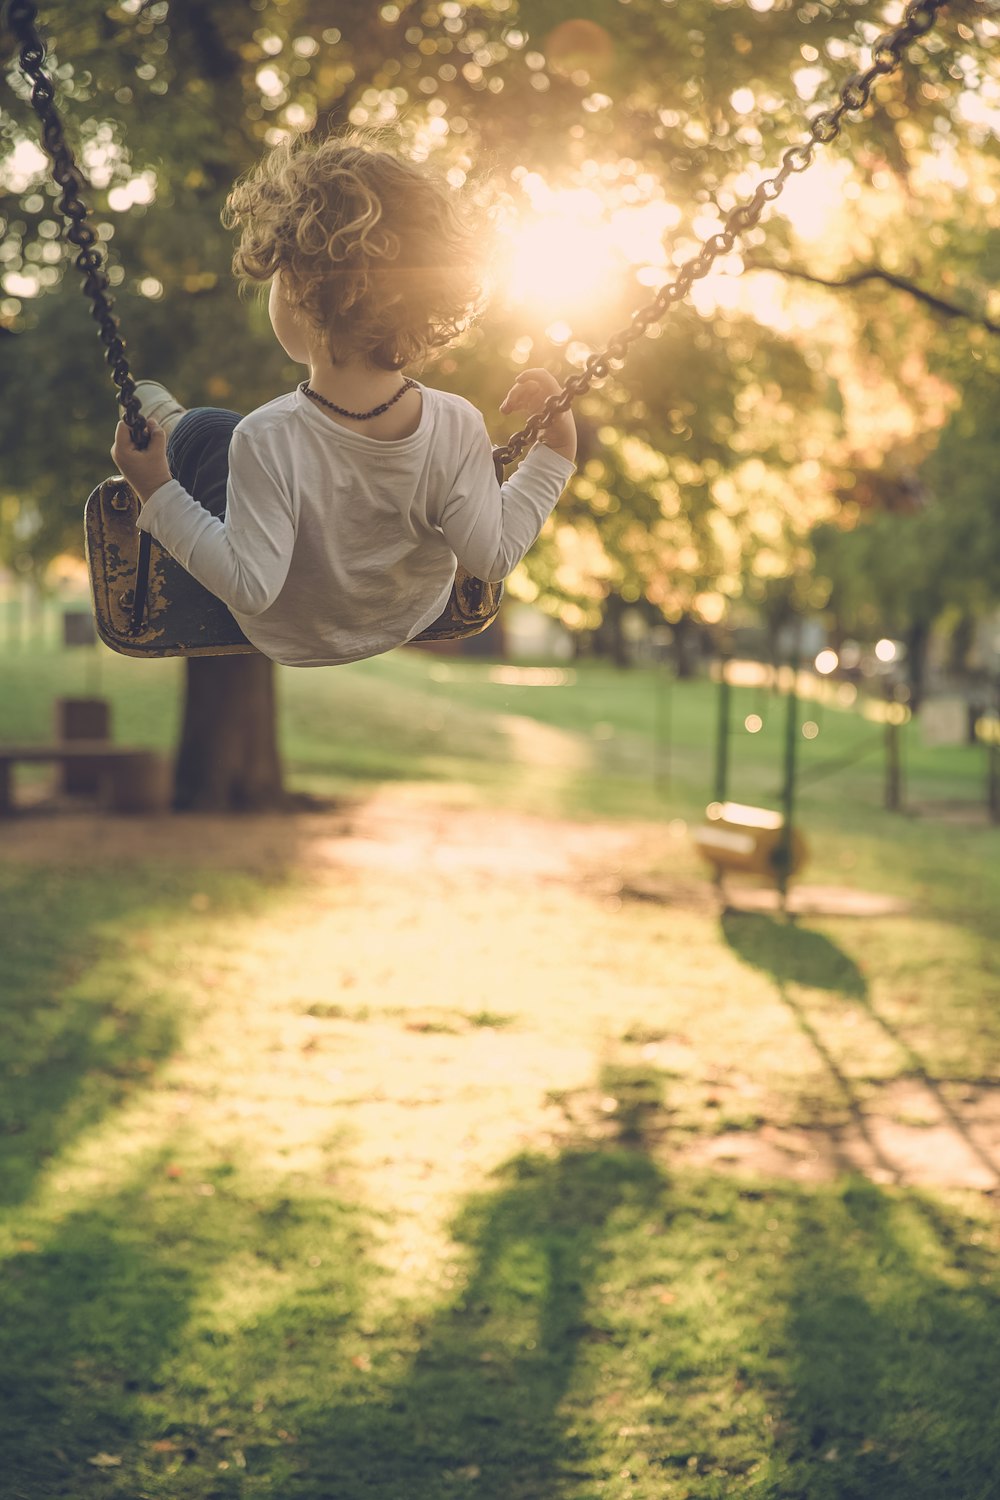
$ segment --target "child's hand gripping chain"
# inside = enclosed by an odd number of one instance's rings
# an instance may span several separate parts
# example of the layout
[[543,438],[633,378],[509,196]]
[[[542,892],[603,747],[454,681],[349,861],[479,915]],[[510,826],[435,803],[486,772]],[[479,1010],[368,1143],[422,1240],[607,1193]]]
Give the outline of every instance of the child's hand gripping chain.
[[[530,368],[521,373],[501,404],[500,410],[506,414],[522,411],[532,415],[541,408],[549,397],[561,390],[558,380],[545,368]],[[571,412],[567,411],[560,414],[543,432],[540,441],[572,463],[575,459],[577,444],[576,426]]]
[[150,437],[148,446],[143,451],[135,446],[125,421],[119,421],[110,455],[119,470],[143,503],[161,486],[170,482],[171,474],[166,455],[166,434],[154,419],[146,419]]

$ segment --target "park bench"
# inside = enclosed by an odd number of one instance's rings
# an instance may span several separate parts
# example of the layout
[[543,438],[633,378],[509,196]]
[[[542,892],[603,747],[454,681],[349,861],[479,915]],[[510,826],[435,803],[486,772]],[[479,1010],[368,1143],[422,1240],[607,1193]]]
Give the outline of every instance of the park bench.
[[168,803],[167,765],[163,757],[147,749],[114,745],[105,740],[80,740],[51,744],[0,745],[0,817],[10,815],[14,810],[12,795],[13,767],[20,763],[53,763],[63,766],[82,761],[97,772],[98,796],[102,807],[112,812],[145,812],[162,810]]

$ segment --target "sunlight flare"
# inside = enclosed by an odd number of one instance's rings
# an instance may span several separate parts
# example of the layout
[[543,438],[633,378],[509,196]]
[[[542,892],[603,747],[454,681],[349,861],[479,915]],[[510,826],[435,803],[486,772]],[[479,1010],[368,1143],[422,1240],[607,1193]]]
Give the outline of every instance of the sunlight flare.
[[643,281],[668,263],[664,237],[680,223],[680,210],[663,199],[638,202],[623,201],[622,191],[602,192],[595,186],[554,188],[537,173],[523,173],[518,184],[527,201],[526,209],[501,230],[503,246],[499,278],[501,290],[508,303],[546,320],[547,326],[569,331],[584,314],[610,310],[633,275]]

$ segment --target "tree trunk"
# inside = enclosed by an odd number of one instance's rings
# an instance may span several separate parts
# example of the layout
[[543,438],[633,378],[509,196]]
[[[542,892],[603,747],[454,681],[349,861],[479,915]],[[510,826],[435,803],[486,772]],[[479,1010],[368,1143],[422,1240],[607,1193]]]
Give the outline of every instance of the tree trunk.
[[596,633],[601,655],[609,656],[618,669],[626,669],[632,665],[631,654],[623,626],[624,618],[627,606],[621,596],[612,592],[607,596],[604,617]]
[[690,616],[683,613],[672,626],[673,634],[673,657],[675,673],[678,680],[691,680],[696,674],[698,665],[699,653],[698,633]]
[[273,662],[258,654],[192,658],[187,660],[187,685],[182,733],[176,761],[174,807],[184,811],[247,811],[278,807],[284,802],[282,770],[277,741]]
[[905,639],[907,650],[907,676],[911,695],[910,706],[913,712],[918,712],[924,696],[927,672],[927,659],[931,630],[929,621],[918,620],[911,623],[906,632]]
[[954,627],[949,644],[948,661],[949,671],[956,675],[963,676],[968,673],[969,665],[968,659],[975,633],[975,620],[971,614],[963,613]]

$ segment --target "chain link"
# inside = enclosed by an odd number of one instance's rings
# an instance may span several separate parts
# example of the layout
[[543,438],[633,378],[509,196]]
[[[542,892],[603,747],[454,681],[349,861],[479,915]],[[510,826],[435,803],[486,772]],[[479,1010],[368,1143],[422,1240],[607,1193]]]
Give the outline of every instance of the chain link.
[[66,237],[77,250],[74,263],[83,277],[83,292],[92,302],[92,317],[96,320],[127,425],[135,445],[142,450],[149,444],[149,431],[139,404],[109,290],[104,254],[92,225],[87,222],[90,213],[83,199],[84,180],[64,135],[62,122],[54,104],[55,87],[44,70],[46,50],[36,27],[37,9],[32,0],[11,0],[7,21],[19,45],[20,68],[32,86],[31,101],[41,123],[41,138],[52,164],[52,176],[62,192],[58,203],[66,221]]
[[504,466],[513,463],[572,402],[610,372],[611,362],[623,359],[632,344],[687,296],[695,282],[708,274],[718,258],[731,252],[740,236],[757,225],[767,205],[779,198],[789,178],[811,166],[816,147],[834,141],[841,133],[845,116],[867,107],[875,81],[894,72],[901,62],[905,48],[928,32],[948,0],[913,0],[906,7],[902,23],[879,36],[872,45],[872,63],[863,71],[850,76],[840,88],[838,103],[810,120],[807,139],[785,150],[779,169],[760,183],[751,197],[730,211],[722,230],[705,241],[698,252],[680,266],[675,279],[660,289],[656,297],[635,312],[628,326],[613,336],[605,348],[590,355],[581,371],[566,380],[561,390],[548,397],[542,407],[502,446],[494,450],[494,458]]
[[[570,377],[505,444],[493,451],[498,465],[510,465],[581,395],[610,373],[612,362],[624,359],[633,343],[688,295],[694,283],[709,274],[718,258],[731,252],[739,237],[758,224],[766,207],[778,199],[791,176],[809,169],[817,146],[831,143],[841,135],[845,115],[865,109],[876,81],[897,70],[906,47],[929,31],[948,0],[909,0],[902,23],[879,36],[872,45],[872,61],[866,69],[848,78],[840,88],[838,103],[811,119],[806,140],[785,150],[779,169],[760,183],[751,197],[730,211],[722,230],[705,241],[698,252],[682,264],[675,279],[660,289],[655,298],[634,313],[628,325],[612,337],[605,348],[590,355],[582,371]],[[52,160],[52,175],[61,189],[60,207],[68,223],[66,236],[78,251],[74,264],[84,277],[83,291],[89,297],[128,426],[137,447],[144,448],[149,440],[108,289],[104,258],[82,197],[84,182],[63,134],[62,123],[54,105],[54,86],[44,71],[45,49],[36,28],[37,9],[32,0],[11,0],[7,20],[20,45],[20,67],[32,85],[31,101],[42,124],[42,141]]]

